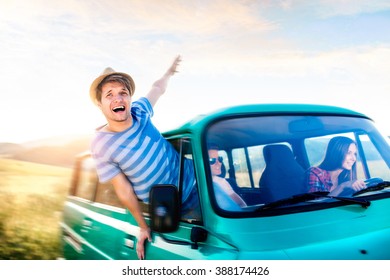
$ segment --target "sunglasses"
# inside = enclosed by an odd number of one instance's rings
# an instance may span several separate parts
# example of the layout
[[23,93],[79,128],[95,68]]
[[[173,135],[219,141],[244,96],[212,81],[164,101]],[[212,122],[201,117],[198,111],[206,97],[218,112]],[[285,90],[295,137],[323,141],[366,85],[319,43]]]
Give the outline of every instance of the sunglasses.
[[214,165],[216,163],[217,159],[218,159],[218,160],[221,164],[223,160],[222,156],[217,157],[219,158],[211,158],[209,160],[210,165]]

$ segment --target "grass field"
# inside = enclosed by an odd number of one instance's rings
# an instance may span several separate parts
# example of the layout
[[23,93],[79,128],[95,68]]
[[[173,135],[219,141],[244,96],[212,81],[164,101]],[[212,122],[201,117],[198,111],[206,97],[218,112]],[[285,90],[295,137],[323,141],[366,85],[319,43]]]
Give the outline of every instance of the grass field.
[[0,158],[0,199],[1,203],[0,210],[0,260],[49,260],[61,257],[60,235],[59,226],[64,201],[69,188],[71,172],[71,169],[33,163]]

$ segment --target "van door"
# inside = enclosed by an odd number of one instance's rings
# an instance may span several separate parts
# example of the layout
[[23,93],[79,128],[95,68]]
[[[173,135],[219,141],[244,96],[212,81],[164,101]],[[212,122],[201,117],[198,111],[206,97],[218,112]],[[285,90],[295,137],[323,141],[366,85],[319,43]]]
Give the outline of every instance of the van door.
[[100,259],[135,259],[137,258],[135,250],[135,238],[139,231],[138,227],[132,226],[133,222],[131,221],[132,217],[119,200],[112,185],[98,183],[94,204],[91,205],[91,219],[92,223],[89,236],[89,242],[93,248],[95,258]]
[[[191,249],[191,233],[193,228],[202,225],[202,220],[199,196],[194,167],[192,151],[190,143],[188,139],[177,139],[169,141],[180,153],[180,166],[178,186],[178,195],[181,202],[183,182],[187,182],[195,179],[195,190],[191,195],[197,207],[190,212],[184,215],[180,213],[179,215],[180,222],[176,231],[165,234],[152,232],[152,236],[153,242],[147,244],[146,249],[146,259],[197,259],[202,258],[200,251]],[[150,222],[149,214],[144,217]],[[192,178],[187,177],[192,175]]]
[[81,156],[77,161],[74,170],[72,183],[70,192],[65,203],[63,214],[63,220],[61,226],[62,231],[63,251],[64,257],[67,259],[90,259],[94,254],[92,249],[88,242],[92,223],[89,209],[94,199],[96,188],[95,172],[93,162],[90,161],[88,156]]
[[129,228],[129,214],[122,205],[117,197],[111,184],[99,184],[94,161],[89,155],[87,155],[79,159],[74,175],[71,193],[67,200],[64,210],[64,217],[62,225],[64,250],[64,257],[67,259],[85,259],[89,260],[100,259],[136,258],[136,254],[130,255],[134,248],[123,255],[121,249],[124,246],[133,247],[130,241],[125,242],[125,236],[130,232]]

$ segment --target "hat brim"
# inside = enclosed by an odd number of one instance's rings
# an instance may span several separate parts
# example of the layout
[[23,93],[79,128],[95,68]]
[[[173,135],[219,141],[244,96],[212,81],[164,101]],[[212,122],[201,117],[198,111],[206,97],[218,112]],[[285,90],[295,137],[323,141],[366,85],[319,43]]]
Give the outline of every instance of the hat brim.
[[110,75],[116,74],[114,75],[120,75],[126,78],[130,83],[132,91],[129,95],[133,95],[135,90],[135,85],[134,81],[131,76],[125,73],[121,72],[109,72],[111,73],[106,73],[101,75],[95,79],[92,83],[90,87],[90,97],[92,101],[95,105],[97,105],[99,101],[97,99],[97,89],[99,85],[103,80],[105,78]]

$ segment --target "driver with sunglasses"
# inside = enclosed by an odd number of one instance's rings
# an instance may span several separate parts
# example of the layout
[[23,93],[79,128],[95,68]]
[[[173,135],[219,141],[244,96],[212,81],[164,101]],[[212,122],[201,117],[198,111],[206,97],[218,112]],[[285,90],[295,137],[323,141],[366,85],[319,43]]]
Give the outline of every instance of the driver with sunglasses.
[[222,167],[222,157],[218,155],[218,148],[212,146],[208,151],[209,156],[209,160],[213,182],[216,199],[218,204],[222,209],[227,210],[234,211],[241,210],[242,207],[246,207],[247,205],[243,199],[235,192],[229,182],[225,178],[221,177]]

